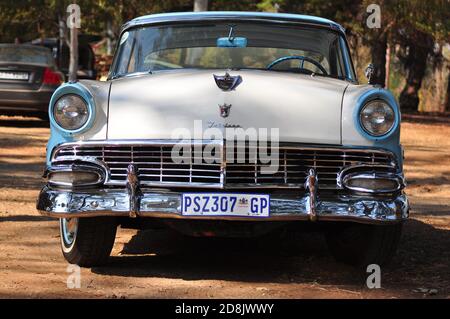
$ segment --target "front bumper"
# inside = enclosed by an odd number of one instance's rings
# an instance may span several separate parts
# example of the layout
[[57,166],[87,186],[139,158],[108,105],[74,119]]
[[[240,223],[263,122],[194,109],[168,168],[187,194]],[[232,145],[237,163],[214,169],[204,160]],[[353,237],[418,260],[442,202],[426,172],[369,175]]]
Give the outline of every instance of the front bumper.
[[37,206],[41,214],[52,217],[62,218],[77,217],[116,216],[128,216],[135,217],[134,212],[140,217],[224,220],[290,221],[298,220],[339,221],[349,221],[374,224],[379,223],[393,223],[400,222],[408,218],[409,205],[406,195],[402,192],[392,195],[379,196],[338,194],[318,195],[315,201],[313,212],[311,208],[311,196],[299,190],[298,195],[286,194],[271,194],[270,207],[270,217],[263,218],[217,216],[182,216],[181,211],[181,192],[159,189],[141,189],[138,206],[133,208],[133,203],[128,192],[124,189],[107,188],[103,189],[88,189],[80,191],[55,189],[45,185],[39,196]]

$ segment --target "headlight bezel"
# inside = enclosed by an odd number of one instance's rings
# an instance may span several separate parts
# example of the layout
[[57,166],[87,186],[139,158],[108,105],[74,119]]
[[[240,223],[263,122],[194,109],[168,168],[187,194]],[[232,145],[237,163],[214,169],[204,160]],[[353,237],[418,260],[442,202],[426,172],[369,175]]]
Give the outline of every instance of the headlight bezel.
[[[69,137],[77,135],[82,133],[86,131],[92,127],[96,114],[96,110],[94,100],[90,92],[84,86],[77,82],[78,83],[74,83],[64,84],[57,89],[54,93],[51,99],[49,106],[48,113],[50,120],[50,126],[57,130],[62,136]],[[87,105],[88,113],[88,118],[86,122],[80,128],[72,130],[65,128],[58,124],[54,116],[54,109],[56,104],[59,100],[68,95],[75,95],[81,99]]]
[[[70,163],[70,159],[68,158],[68,163],[64,162],[55,162],[51,167],[46,170],[45,177],[47,178],[48,184],[55,187],[68,188],[80,188],[97,186],[102,184],[106,181],[107,173],[106,169],[102,166],[95,163],[89,162],[74,162]],[[78,182],[71,182],[59,180],[52,178],[54,176],[61,174],[74,174],[74,176],[78,174],[89,174],[96,177],[96,179],[92,181]]]
[[[375,98],[369,100],[362,104],[358,111],[358,123],[361,129],[367,134],[373,138],[382,138],[388,136],[395,128],[398,121],[398,116],[396,111],[394,107],[387,101],[383,99],[379,98]],[[383,103],[392,113],[392,122],[388,129],[381,133],[377,133],[371,130],[365,125],[363,117],[364,110],[371,105],[376,103]]]
[[[87,102],[84,98],[79,95],[71,93],[64,95],[57,99],[53,106],[52,115],[56,124],[61,128],[67,131],[73,131],[71,132],[77,131],[81,129],[86,125],[89,120],[90,112],[89,107]],[[76,98],[80,100],[85,107],[86,115],[87,115],[84,121],[81,125],[78,126],[73,128],[67,127],[64,126],[57,117],[57,109],[58,103],[62,100],[68,98]]]

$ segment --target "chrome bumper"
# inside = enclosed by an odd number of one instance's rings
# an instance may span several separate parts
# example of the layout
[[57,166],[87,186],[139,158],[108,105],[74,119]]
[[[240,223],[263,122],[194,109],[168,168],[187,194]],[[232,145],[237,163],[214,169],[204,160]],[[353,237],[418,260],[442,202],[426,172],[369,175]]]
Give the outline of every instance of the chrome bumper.
[[[399,222],[408,218],[409,205],[406,195],[402,192],[395,196],[387,196],[378,197],[367,195],[362,196],[352,195],[329,195],[323,198],[319,195],[313,204],[311,201],[311,195],[306,193],[297,197],[290,195],[271,195],[270,206],[270,217],[265,218],[193,216],[182,216],[181,211],[181,192],[172,191],[161,189],[142,189],[137,203],[130,199],[129,191],[122,189],[101,189],[79,190],[80,191],[55,189],[45,186],[39,195],[37,207],[41,214],[52,217],[63,218],[74,217],[115,216],[128,216],[132,217],[136,214],[140,217],[228,220],[289,221],[297,220],[326,221],[351,221],[363,223],[386,223]],[[137,208],[132,206],[137,204]]]

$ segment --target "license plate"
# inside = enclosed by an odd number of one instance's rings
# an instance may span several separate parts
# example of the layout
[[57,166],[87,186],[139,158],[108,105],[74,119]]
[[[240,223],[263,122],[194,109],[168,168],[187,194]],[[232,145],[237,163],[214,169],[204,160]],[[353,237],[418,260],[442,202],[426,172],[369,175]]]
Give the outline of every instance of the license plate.
[[28,80],[29,78],[29,74],[26,72],[10,72],[0,71],[0,79],[3,80]]
[[251,217],[268,217],[270,212],[270,195],[252,194],[212,193],[184,193],[182,196],[181,211],[183,216],[228,216]]

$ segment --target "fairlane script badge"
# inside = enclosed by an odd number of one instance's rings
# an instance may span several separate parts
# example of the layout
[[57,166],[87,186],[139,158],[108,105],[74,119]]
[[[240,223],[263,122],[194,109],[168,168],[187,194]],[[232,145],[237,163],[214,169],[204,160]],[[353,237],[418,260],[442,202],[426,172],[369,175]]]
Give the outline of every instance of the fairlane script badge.
[[215,75],[213,75],[217,86],[222,90],[225,91],[230,91],[234,89],[242,82],[242,78],[240,75],[234,76],[232,76],[227,73],[223,76]]

